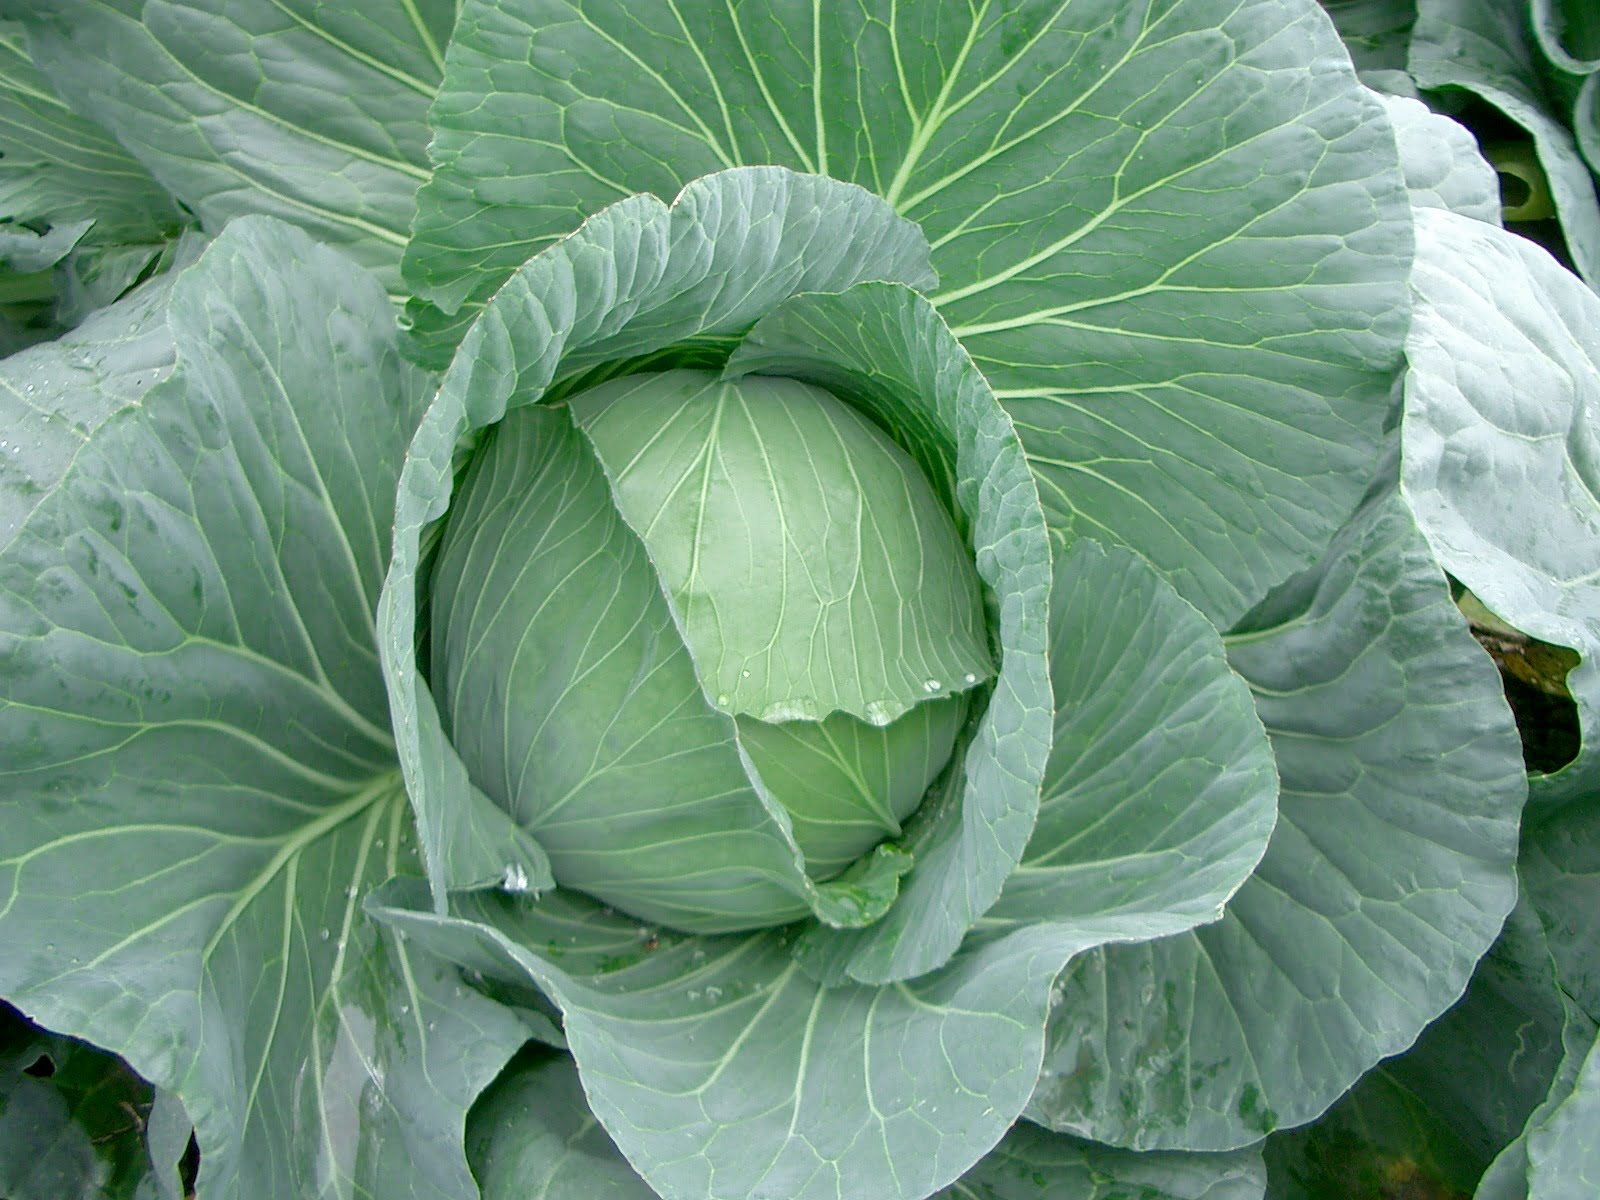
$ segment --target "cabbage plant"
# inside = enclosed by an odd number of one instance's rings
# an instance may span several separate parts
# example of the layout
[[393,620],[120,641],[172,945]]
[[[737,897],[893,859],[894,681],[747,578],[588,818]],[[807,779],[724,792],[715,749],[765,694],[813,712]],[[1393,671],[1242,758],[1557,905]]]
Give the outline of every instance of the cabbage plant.
[[1386,104],[1360,85],[1328,20],[1310,1],[808,6],[465,0],[334,11],[267,0],[65,1],[46,14],[9,4],[32,60],[211,240],[66,333],[0,361],[0,630],[0,994],[38,1024],[117,1053],[153,1086],[150,1188],[171,1191],[173,1106],[195,1126],[201,1196],[666,1196],[677,1200],[1262,1194],[1262,1138],[1315,1119],[1457,1000],[1512,908],[1524,773],[1509,712],[1402,492],[1395,407],[1412,304],[1413,204]]

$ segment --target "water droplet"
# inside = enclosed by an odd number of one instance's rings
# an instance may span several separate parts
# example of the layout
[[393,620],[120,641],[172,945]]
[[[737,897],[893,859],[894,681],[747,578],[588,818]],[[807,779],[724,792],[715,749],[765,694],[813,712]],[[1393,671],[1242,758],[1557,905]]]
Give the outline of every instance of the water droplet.
[[723,993],[723,988],[714,985],[708,986],[705,990],[705,996],[708,1001],[715,1002],[719,1000]]
[[726,707],[730,701],[730,697],[725,694],[719,694],[716,701],[718,707]]
[[409,1004],[402,1004],[399,1011],[402,1016],[410,1014],[411,1009]]
[[751,673],[749,669],[744,669],[741,673],[742,677],[746,678],[750,677]]
[[427,1024],[427,1028],[429,1032],[433,1032],[437,1030],[437,1021],[429,1021]]
[[529,878],[523,865],[519,863],[512,863],[505,867],[502,883],[503,890],[515,893],[521,893],[529,890]]
[[344,893],[347,899],[353,899],[356,895],[358,889],[353,885],[346,887]]
[[966,683],[970,685],[977,683],[977,677],[975,673],[967,672],[964,677]]
[[931,692],[936,692],[945,685],[941,683],[936,679],[931,679],[922,685],[925,689]]
[[703,963],[707,957],[706,950],[697,947],[691,954],[691,961],[696,964]]
[[698,1001],[701,997],[701,992],[697,990],[689,990],[686,995],[690,1001]]
[[1154,994],[1154,989],[1153,985],[1148,983],[1140,989],[1140,1000],[1142,1004],[1148,1004],[1152,1001]]
[[319,930],[318,938],[324,942],[330,941],[331,936],[331,930],[327,928],[323,928]]

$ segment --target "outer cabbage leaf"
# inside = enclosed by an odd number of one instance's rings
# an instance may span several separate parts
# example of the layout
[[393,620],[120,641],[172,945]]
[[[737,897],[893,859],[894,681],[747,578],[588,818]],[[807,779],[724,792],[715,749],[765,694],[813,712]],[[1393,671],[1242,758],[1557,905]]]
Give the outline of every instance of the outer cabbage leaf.
[[0,223],[0,273],[29,274],[46,270],[55,265],[70,252],[92,225],[92,221],[87,220],[56,225],[43,234],[37,234],[27,228],[15,227],[7,223]]
[[[518,1060],[474,1107],[469,1132],[469,1151],[486,1200],[570,1200],[603,1196],[610,1200],[654,1200],[657,1194],[634,1172],[590,1112],[571,1060],[535,1051]],[[932,1200],[1124,1200],[1135,1193],[1142,1200],[1261,1200],[1266,1176],[1257,1151],[1217,1155],[1118,1152],[1021,1122],[967,1174]]]
[[1526,1145],[1529,1162],[1528,1193],[1530,1200],[1588,1200],[1600,1187],[1600,1143],[1593,1132],[1600,1126],[1600,1040],[1590,1050],[1571,1092],[1542,1126],[1529,1134]]
[[1111,1149],[1025,1123],[1019,1123],[984,1160],[953,1186],[937,1194],[932,1200],[1130,1200],[1263,1200],[1266,1179],[1259,1149],[1212,1155],[1171,1152],[1133,1152]]
[[1574,135],[1580,150],[1592,172],[1600,176],[1600,71],[1585,78],[1574,101],[1573,121]]
[[1534,779],[1535,798],[1591,794],[1600,783],[1600,510],[1600,301],[1544,251],[1525,239],[1449,213],[1418,213],[1419,257],[1413,280],[1417,306],[1407,352],[1413,366],[1406,380],[1402,487],[1442,565],[1506,622],[1542,640],[1576,649],[1583,659],[1567,678],[1577,707],[1583,744],[1578,759],[1553,775]]
[[94,221],[96,239],[126,243],[164,240],[186,220],[171,196],[103,128],[80,116],[55,95],[48,81],[33,64],[19,26],[0,23],[0,220],[53,224]]
[[1462,623],[1427,544],[1391,484],[1377,488],[1316,569],[1287,583],[1227,638],[1230,662],[1249,682],[1276,753],[1281,782],[1279,820],[1266,856],[1217,922],[1176,938],[1084,956],[1061,980],[1065,1001],[1053,1015],[1049,1056],[1029,1117],[1116,1145],[1218,1149],[1248,1144],[1275,1128],[1303,1123],[1323,1111],[1375,1062],[1402,1049],[1459,995],[1512,905],[1518,820],[1526,790],[1517,737],[1493,668]]
[[1594,1020],[1600,1021],[1600,939],[1595,938],[1595,914],[1600,911],[1600,804],[1591,796],[1571,801],[1552,812],[1532,811],[1524,834],[1520,869],[1524,888],[1544,923],[1551,950],[1557,964],[1561,984]]
[[[146,1079],[177,1094],[194,1121],[202,1149],[200,1191],[215,1196],[470,1197],[474,1192],[459,1138],[466,1107],[522,1038],[514,1016],[462,988],[454,973],[363,920],[359,899],[373,883],[415,867],[372,626],[401,455],[428,383],[400,359],[383,289],[344,258],[276,221],[237,221],[173,287],[166,318],[179,363],[165,382],[141,391],[142,356],[107,354],[97,370],[50,358],[51,414],[62,417],[61,446],[82,440],[65,461],[45,459],[34,502],[0,556],[0,823],[0,991],[45,1025],[119,1052]],[[99,396],[70,395],[75,376]]]
[[[654,1200],[657,1194],[635,1173],[591,1113],[571,1060],[535,1050],[518,1060],[474,1107],[469,1130],[469,1151],[486,1200],[573,1200],[603,1196],[610,1200]],[[1261,1200],[1266,1176],[1257,1150],[1229,1154],[1133,1153],[1106,1148],[1019,1122],[991,1152],[957,1182],[935,1194],[934,1200],[1125,1200],[1135,1194],[1142,1200]]]
[[[119,299],[143,274],[166,267],[172,239],[189,220],[177,203],[104,129],[69,109],[33,64],[20,26],[0,21],[0,357],[78,325],[92,311]],[[12,221],[50,229],[36,244],[41,251],[53,241],[68,240],[58,253],[26,266],[7,253],[7,243],[32,234]],[[49,272],[8,278],[9,271]]]
[[1461,87],[1484,99],[1528,131],[1546,176],[1568,249],[1579,273],[1592,287],[1600,285],[1600,196],[1567,122],[1545,90],[1524,4],[1495,0],[1418,0],[1419,16],[1413,34],[1409,69],[1423,89]]
[[55,490],[77,454],[110,416],[123,409],[137,406],[146,392],[170,373],[174,355],[173,336],[165,318],[171,278],[150,282],[116,305],[55,340],[0,360],[0,477],[0,552],[8,545],[41,499]]
[[426,177],[426,112],[440,78],[443,50],[455,16],[456,0],[370,0],[336,5],[314,0],[54,0],[47,6],[24,0],[0,0],[0,12],[25,22],[37,65],[74,108],[102,122],[157,179],[215,232],[232,216],[263,212],[302,226],[321,240],[339,245],[395,289],[418,186]]
[[1315,1124],[1268,1139],[1268,1158],[1275,1200],[1336,1200],[1380,1194],[1385,1183],[1477,1194],[1478,1200],[1527,1195],[1527,1160],[1522,1134],[1541,1125],[1552,1094],[1559,1100],[1569,1092],[1584,1054],[1594,1040],[1595,1026],[1561,993],[1538,916],[1525,901],[1514,910],[1499,939],[1479,966],[1463,998],[1427,1030],[1406,1053],[1379,1065]]
[[1531,27],[1541,52],[1559,70],[1575,75],[1589,75],[1600,71],[1600,16],[1593,6],[1581,0],[1529,0]]
[[469,0],[460,18],[432,122],[435,174],[422,193],[406,279],[449,313],[479,305],[522,259],[620,195],[648,191],[667,198],[695,176],[742,163],[772,163],[835,176],[878,192],[927,233],[943,284],[934,299],[1016,420],[1054,529],[1128,545],[1154,562],[1216,623],[1230,624],[1282,578],[1311,562],[1359,500],[1399,359],[1410,229],[1386,120],[1352,75],[1325,17],[1310,0],[1110,0],[962,8],[868,0],[839,5],[629,5],[617,0]]
[[1406,184],[1413,207],[1442,208],[1497,226],[1501,224],[1502,210],[1499,180],[1493,167],[1483,158],[1472,132],[1447,116],[1433,112],[1418,100],[1394,96],[1380,96],[1394,127]]
[[630,1166],[590,1110],[572,1059],[532,1048],[518,1057],[474,1105],[468,1124],[468,1154],[484,1200],[655,1200],[658,1196]]
[[1600,807],[1590,795],[1573,800],[1553,811],[1535,810],[1524,830],[1519,870],[1527,903],[1539,916],[1555,968],[1554,988],[1562,1003],[1578,1009],[1582,1016],[1569,1015],[1563,1033],[1565,1056],[1547,1094],[1528,1121],[1525,1134],[1494,1162],[1479,1188],[1477,1200],[1567,1200],[1589,1195],[1600,1172],[1600,1146],[1592,1136],[1596,1119],[1594,1092],[1600,1079],[1595,1070],[1596,1021],[1600,1019],[1600,951],[1593,933],[1597,889],[1600,885]]

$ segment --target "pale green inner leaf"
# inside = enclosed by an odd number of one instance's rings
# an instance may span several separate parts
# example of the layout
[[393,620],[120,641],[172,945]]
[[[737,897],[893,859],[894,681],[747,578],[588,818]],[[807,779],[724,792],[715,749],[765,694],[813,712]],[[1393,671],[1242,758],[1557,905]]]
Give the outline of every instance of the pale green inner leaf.
[[770,721],[815,720],[842,711],[874,724],[886,724],[925,699],[962,692],[995,673],[986,642],[977,574],[950,518],[913,461],[868,420],[821,389],[789,379],[752,376],[729,382],[703,372],[677,371],[615,380],[572,399],[573,413],[607,471],[619,511],[643,541],[700,672],[708,699],[721,711]]

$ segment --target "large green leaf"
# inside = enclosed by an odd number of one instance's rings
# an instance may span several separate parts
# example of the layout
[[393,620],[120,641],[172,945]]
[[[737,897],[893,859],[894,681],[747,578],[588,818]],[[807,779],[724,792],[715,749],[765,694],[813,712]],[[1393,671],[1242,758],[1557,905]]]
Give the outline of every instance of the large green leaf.
[[887,987],[817,985],[793,958],[783,934],[680,939],[621,918],[569,892],[521,905],[493,891],[459,895],[448,917],[425,912],[427,893],[416,887],[379,893],[375,911],[421,944],[493,979],[542,987],[564,1009],[566,1033],[594,1112],[653,1187],[669,1200],[833,1200],[862,1193],[915,1200],[954,1180],[994,1144],[1025,1103],[1039,1064],[1052,981],[1064,960],[1089,946],[1166,924],[1159,913],[1056,926],[1036,925],[1002,936],[972,939],[939,971]]
[[426,112],[438,83],[457,0],[369,0],[332,6],[315,0],[56,0],[46,7],[23,0],[0,0],[0,11],[25,21],[37,65],[74,108],[105,124],[159,181],[215,231],[233,216],[264,212],[300,225],[325,241],[343,246],[395,290],[419,183],[426,178]]
[[54,341],[18,353],[0,362],[0,462],[0,552],[8,545],[41,499],[56,489],[64,473],[101,424],[121,409],[137,406],[146,392],[169,374],[175,350],[166,315],[171,279],[153,280],[132,295]]
[[1084,956],[1062,979],[1064,1002],[1053,1016],[1049,1059],[1029,1116],[1116,1145],[1217,1149],[1248,1144],[1275,1128],[1317,1116],[1379,1059],[1399,1051],[1456,998],[1512,905],[1518,818],[1526,791],[1518,741],[1493,668],[1468,633],[1411,514],[1389,486],[1374,493],[1317,568],[1282,587],[1228,638],[1230,662],[1250,683],[1276,754],[1282,784],[1279,819],[1267,854],[1218,922],[1176,938]]
[[[475,1106],[469,1128],[469,1151],[486,1200],[652,1200],[657,1194],[635,1173],[591,1113],[571,1060],[534,1050],[518,1060]],[[934,1200],[1130,1200],[1262,1200],[1265,1177],[1258,1151],[1210,1155],[1116,1151],[1019,1122],[994,1149],[957,1182],[935,1194]]]
[[1406,378],[1402,486],[1441,563],[1503,620],[1538,639],[1577,649],[1583,660],[1568,676],[1583,735],[1578,760],[1535,783],[1535,797],[1591,794],[1600,783],[1600,496],[1600,300],[1538,246],[1523,238],[1445,212],[1418,212],[1418,263],[1412,280],[1417,302],[1407,353],[1413,367]]
[[1419,16],[1413,34],[1409,68],[1423,89],[1463,88],[1487,101],[1529,132],[1545,174],[1572,261],[1590,286],[1600,286],[1600,203],[1594,179],[1584,161],[1559,103],[1546,91],[1524,4],[1489,0],[1418,0]]
[[972,1171],[932,1200],[1133,1200],[1262,1200],[1266,1180],[1259,1150],[1210,1155],[1169,1152],[1135,1152],[1113,1149],[1023,1123],[1019,1123]]
[[774,163],[835,176],[876,191],[927,232],[942,285],[934,299],[1016,419],[1054,528],[1126,544],[1154,561],[1212,619],[1230,624],[1280,579],[1311,562],[1359,499],[1399,356],[1410,231],[1390,135],[1380,110],[1354,80],[1325,17],[1310,0],[1103,0],[959,7],[871,0],[828,8],[817,4],[637,5],[615,0],[468,0],[431,119],[436,172],[422,194],[406,271],[414,290],[452,312],[481,303],[521,260],[617,197],[646,190],[668,198],[693,177],[740,163]]
[[1543,1119],[1542,1111],[1553,1091],[1562,1097],[1570,1089],[1583,1053],[1594,1040],[1595,1026],[1561,993],[1538,916],[1523,902],[1514,910],[1496,944],[1480,964],[1463,998],[1425,1031],[1411,1050],[1378,1066],[1316,1123],[1269,1139],[1267,1157],[1275,1200],[1380,1200],[1385,1186],[1404,1181],[1420,1191],[1472,1193],[1492,1161],[1510,1189],[1486,1177],[1477,1199],[1526,1194],[1527,1157],[1519,1138]]
[[1497,226],[1501,224],[1502,207],[1499,181],[1493,167],[1483,158],[1472,132],[1452,118],[1433,112],[1417,99],[1380,95],[1393,125],[1408,192],[1413,207],[1443,208]]
[[532,1047],[517,1058],[474,1106],[468,1124],[468,1154],[484,1200],[656,1200],[657,1194],[636,1174],[591,1112],[572,1059]]
[[1568,803],[1551,812],[1532,812],[1525,830],[1520,868],[1524,888],[1543,921],[1562,985],[1595,1021],[1600,1021],[1600,941],[1595,934],[1595,914],[1600,911],[1600,805],[1591,795]]
[[[174,249],[171,240],[189,220],[178,204],[105,130],[67,107],[33,63],[21,26],[0,21],[0,357],[77,325],[92,311],[119,299],[141,276],[167,265],[164,256]],[[52,240],[68,239],[60,253],[30,266],[18,263],[5,244],[30,234],[12,221],[50,229],[37,243],[42,251]]]
[[1563,1033],[1565,1057],[1545,1097],[1529,1119],[1525,1133],[1494,1162],[1480,1186],[1475,1200],[1577,1200],[1590,1194],[1600,1173],[1600,1145],[1593,1137],[1600,1072],[1596,1068],[1596,1021],[1600,1019],[1600,951],[1593,932],[1597,898],[1600,894],[1600,805],[1586,795],[1554,809],[1535,810],[1524,828],[1519,872],[1528,906],[1538,914],[1555,968],[1554,988],[1562,1003],[1575,1006],[1583,1015],[1568,1017]]
[[129,242],[161,240],[184,222],[182,211],[146,170],[100,127],[78,114],[59,98],[32,62],[19,25],[0,24],[0,220],[49,224],[94,220],[98,240]]
[[[635,1173],[591,1113],[571,1061],[536,1049],[519,1058],[474,1107],[469,1128],[469,1151],[486,1200],[654,1200],[656,1193]],[[933,1200],[1183,1200],[1262,1200],[1265,1177],[1258,1150],[1216,1155],[1120,1152],[1020,1122],[962,1179],[935,1194]]]
[[1527,1152],[1529,1161],[1528,1192],[1531,1200],[1587,1200],[1600,1190],[1600,1143],[1594,1132],[1600,1125],[1600,1039],[1591,1047],[1571,1092],[1550,1114],[1547,1120],[1527,1137]]
[[[464,990],[451,970],[393,939],[362,918],[361,896],[372,884],[415,867],[407,808],[390,738],[371,616],[384,570],[398,464],[429,382],[400,358],[383,289],[341,256],[273,220],[237,221],[173,287],[167,317],[179,365],[151,390],[81,371],[105,396],[137,398],[87,435],[64,469],[51,463],[37,501],[0,557],[0,799],[0,991],[46,1025],[116,1051],[156,1085],[176,1092],[194,1121],[202,1148],[201,1189],[212,1196],[472,1197],[460,1136],[465,1108],[522,1038],[510,1013]],[[104,417],[101,401],[57,398],[51,410],[89,423]],[[106,358],[102,371],[143,369]]]

